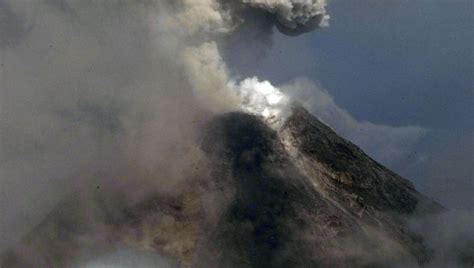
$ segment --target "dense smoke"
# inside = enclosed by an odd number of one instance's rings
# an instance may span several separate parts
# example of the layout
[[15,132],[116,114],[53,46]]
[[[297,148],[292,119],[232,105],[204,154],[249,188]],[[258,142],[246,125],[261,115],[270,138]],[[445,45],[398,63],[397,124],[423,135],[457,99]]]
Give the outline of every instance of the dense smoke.
[[[160,16],[159,22],[167,28],[166,32],[178,33],[182,39],[189,40],[192,45],[186,47],[183,59],[185,70],[198,99],[207,106],[217,110],[235,109],[239,102],[239,94],[249,95],[241,92],[222,58],[218,42],[224,38],[244,24],[254,16],[266,16],[260,12],[268,13],[281,31],[290,34],[298,34],[313,30],[318,27],[323,27],[328,25],[329,16],[325,14],[326,1],[251,1],[245,0],[238,2],[207,0],[191,1],[185,0],[172,5],[173,10],[178,10],[177,14],[170,12]],[[257,10],[256,14],[248,8]],[[259,21],[260,23],[265,24],[265,20]],[[256,27],[265,27],[260,24]],[[170,9],[165,5],[164,9]]]
[[328,26],[329,17],[326,13],[326,0],[297,1],[283,0],[270,1],[257,0],[242,0],[242,2],[254,8],[261,9],[275,16],[276,24],[282,32],[291,35],[296,35],[301,33],[308,32],[320,27]]
[[2,191],[0,198],[2,217],[0,221],[1,249],[12,245],[41,220],[56,203],[71,192],[90,192],[100,187],[101,191],[114,191],[128,185],[132,196],[153,187],[137,186],[152,184],[159,190],[167,189],[189,175],[185,169],[200,161],[200,153],[194,143],[194,128],[210,113],[241,109],[241,96],[248,100],[250,92],[249,84],[237,82],[229,71],[220,53],[221,42],[245,22],[247,9],[259,10],[275,17],[275,24],[294,32],[325,25],[327,20],[322,1],[302,4],[298,1],[281,1],[273,3],[258,1],[233,2],[210,0],[151,1],[128,2],[120,1],[70,1],[52,0],[32,2],[31,1],[0,1],[1,68],[0,73],[1,140],[0,148]]
[[[124,184],[154,184],[159,188],[168,187],[186,176],[186,167],[197,158],[193,145],[193,131],[203,110],[197,106],[180,63],[175,63],[175,55],[183,55],[184,48],[177,45],[179,36],[169,34],[157,21],[158,4],[111,1],[98,3],[79,1],[51,1],[41,2],[1,1],[6,8],[1,10],[3,40],[16,40],[1,50],[1,90],[0,94],[1,120],[0,149],[2,190],[0,198],[3,215],[0,220],[1,248],[10,245],[41,220],[62,197],[83,188],[86,193],[100,185],[103,191],[122,188]],[[13,29],[24,28],[25,24],[31,29],[19,38]]]

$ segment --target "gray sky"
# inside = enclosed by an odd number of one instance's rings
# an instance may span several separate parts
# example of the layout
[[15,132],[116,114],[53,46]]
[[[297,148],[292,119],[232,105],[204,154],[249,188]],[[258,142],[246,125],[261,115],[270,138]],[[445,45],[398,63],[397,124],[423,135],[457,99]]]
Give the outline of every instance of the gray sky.
[[[239,53],[227,55],[237,73],[246,76],[255,74],[276,84],[285,83],[295,77],[305,77],[313,81],[334,100],[333,106],[347,113],[358,125],[354,127],[336,127],[339,132],[359,145],[377,159],[415,182],[419,189],[441,201],[450,208],[474,208],[474,187],[473,183],[474,147],[473,35],[473,2],[469,0],[351,0],[331,0],[328,7],[331,18],[329,27],[293,39],[276,33],[271,50],[264,53],[257,47],[253,52],[241,53],[242,49],[228,49]],[[366,121],[381,126],[399,127],[412,126],[427,130],[424,135],[410,138],[407,133],[391,139],[396,146],[403,145],[404,153],[391,158],[372,148],[377,135],[382,149],[384,141],[380,136],[391,136],[389,132],[372,131],[367,129],[358,134],[356,129]],[[327,109],[317,105],[313,112],[327,118]],[[342,120],[335,118],[324,120],[337,125]],[[237,40],[232,46],[249,46],[246,42],[241,43]]]

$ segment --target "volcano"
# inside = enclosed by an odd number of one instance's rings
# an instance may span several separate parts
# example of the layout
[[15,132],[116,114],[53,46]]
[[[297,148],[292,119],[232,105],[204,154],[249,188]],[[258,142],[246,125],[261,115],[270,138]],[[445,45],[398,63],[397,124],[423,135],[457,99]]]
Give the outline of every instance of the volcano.
[[[419,235],[410,229],[408,222],[411,218],[442,211],[443,207],[415,190],[413,184],[378,163],[353,144],[341,137],[301,106],[294,104],[289,115],[276,131],[260,117],[246,113],[236,112],[217,115],[202,126],[199,144],[206,157],[209,169],[205,172],[196,171],[196,175],[183,182],[172,192],[156,192],[134,203],[120,201],[126,192],[119,195],[107,195],[103,192],[96,193],[96,202],[80,202],[78,196],[69,198],[62,203],[38,226],[14,247],[2,254],[0,267],[71,267],[123,247],[154,253],[172,260],[170,266],[187,267],[372,267],[415,266],[429,263],[432,252]],[[90,214],[92,203],[95,212]]]

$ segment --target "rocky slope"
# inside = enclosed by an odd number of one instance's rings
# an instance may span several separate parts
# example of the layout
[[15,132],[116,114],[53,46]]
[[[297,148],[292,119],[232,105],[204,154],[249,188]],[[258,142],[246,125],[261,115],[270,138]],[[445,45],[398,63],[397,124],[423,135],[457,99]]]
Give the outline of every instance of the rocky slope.
[[416,191],[411,183],[387,169],[369,157],[356,146],[343,139],[300,106],[294,106],[291,115],[277,132],[255,116],[242,113],[230,113],[216,116],[204,126],[200,145],[206,156],[206,172],[199,171],[171,193],[156,193],[141,201],[132,203],[120,202],[113,196],[99,195],[95,204],[96,216],[92,216],[87,204],[72,198],[60,206],[16,247],[3,254],[0,267],[70,267],[81,260],[98,256],[115,248],[125,246],[158,253],[174,259],[183,267],[372,267],[415,266],[429,263],[431,252],[420,237],[409,229],[406,220],[410,217],[442,210],[441,206]]

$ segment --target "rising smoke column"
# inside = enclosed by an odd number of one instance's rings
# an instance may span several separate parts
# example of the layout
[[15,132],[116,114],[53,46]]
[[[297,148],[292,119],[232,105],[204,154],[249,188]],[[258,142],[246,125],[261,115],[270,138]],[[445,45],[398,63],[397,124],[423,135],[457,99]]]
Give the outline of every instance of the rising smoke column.
[[317,28],[328,26],[329,17],[326,13],[326,0],[310,0],[304,1],[276,0],[272,1],[262,0],[242,0],[242,2],[254,8],[260,9],[273,15],[274,17],[275,23],[279,30],[284,33],[290,35],[297,35],[306,32],[312,31]]
[[288,100],[281,92],[268,81],[261,81],[256,77],[239,80],[231,74],[221,55],[220,46],[224,37],[230,35],[250,17],[260,16],[262,23],[272,23],[283,33],[290,35],[297,35],[328,25],[329,17],[326,13],[326,0],[303,1],[297,0],[276,0],[272,1],[254,0],[231,1],[225,0],[183,0],[171,5],[165,5],[161,7],[170,12],[164,12],[157,24],[182,39],[187,40],[186,44],[192,44],[185,47],[181,56],[184,70],[189,80],[198,101],[215,112],[239,109],[262,116],[270,121],[281,121],[280,117],[285,114],[284,110]]

